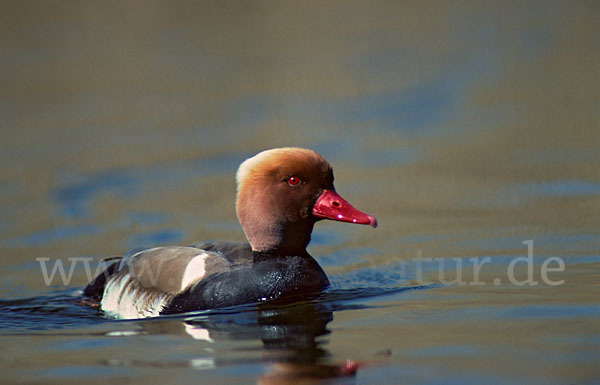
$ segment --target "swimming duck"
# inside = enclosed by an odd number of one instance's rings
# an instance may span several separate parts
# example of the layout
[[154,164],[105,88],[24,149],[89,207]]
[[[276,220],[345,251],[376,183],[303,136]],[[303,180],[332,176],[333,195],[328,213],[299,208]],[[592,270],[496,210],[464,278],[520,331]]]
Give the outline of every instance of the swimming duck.
[[335,192],[333,171],[329,163],[320,154],[308,149],[287,147],[266,150],[244,161],[236,173],[237,188],[236,213],[248,242],[204,242],[186,247],[178,246],[156,247],[130,255],[107,260],[105,270],[92,280],[84,290],[84,295],[97,302],[103,311],[120,318],[139,318],[207,309],[212,309],[272,300],[297,300],[319,293],[330,285],[324,271],[306,250],[315,223],[322,219],[377,226],[376,218],[356,209]]

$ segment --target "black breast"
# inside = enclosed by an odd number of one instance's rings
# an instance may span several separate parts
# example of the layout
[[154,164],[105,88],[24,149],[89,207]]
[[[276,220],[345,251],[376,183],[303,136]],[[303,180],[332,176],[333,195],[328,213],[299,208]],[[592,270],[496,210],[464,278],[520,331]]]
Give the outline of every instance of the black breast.
[[280,299],[293,301],[301,299],[311,294],[319,293],[329,285],[329,281],[321,268],[311,256],[288,256],[284,257],[272,257],[256,260],[251,264],[238,267],[226,272],[214,274],[204,278],[197,284],[176,295],[160,314],[172,314],[197,310],[220,308],[249,303]]

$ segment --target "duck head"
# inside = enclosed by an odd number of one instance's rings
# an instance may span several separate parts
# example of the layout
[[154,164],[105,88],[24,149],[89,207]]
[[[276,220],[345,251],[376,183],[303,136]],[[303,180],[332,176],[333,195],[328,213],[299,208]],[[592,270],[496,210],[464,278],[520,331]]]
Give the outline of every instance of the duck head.
[[358,210],[336,193],[333,183],[334,179],[331,166],[322,156],[311,150],[299,148],[279,148],[264,151],[248,159],[241,164],[236,174],[237,188],[236,210],[239,221],[253,250],[284,255],[298,255],[303,254],[310,240],[310,236],[315,222],[324,219],[360,224],[366,224],[376,227],[378,223],[374,217]]

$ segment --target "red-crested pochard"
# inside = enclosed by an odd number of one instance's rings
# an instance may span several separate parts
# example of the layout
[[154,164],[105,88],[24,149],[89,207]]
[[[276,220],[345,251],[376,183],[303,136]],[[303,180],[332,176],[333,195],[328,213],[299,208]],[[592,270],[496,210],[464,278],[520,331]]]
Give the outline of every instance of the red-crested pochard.
[[237,188],[236,212],[248,242],[206,242],[187,247],[173,246],[152,248],[135,254],[110,260],[103,271],[84,290],[84,295],[98,301],[102,310],[119,318],[140,318],[198,310],[220,308],[242,304],[281,299],[290,300],[301,299],[320,292],[329,286],[328,277],[306,250],[315,221],[323,219],[378,226],[375,218],[356,209],[335,192],[332,168],[322,156],[311,150],[299,148],[278,148],[264,151],[244,161],[240,166],[236,174]]

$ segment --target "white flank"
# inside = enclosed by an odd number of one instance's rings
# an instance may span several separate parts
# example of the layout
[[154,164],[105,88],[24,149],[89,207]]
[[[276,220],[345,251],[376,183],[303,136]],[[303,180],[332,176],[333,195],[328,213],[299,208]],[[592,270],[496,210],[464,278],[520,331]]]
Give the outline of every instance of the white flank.
[[203,253],[196,256],[188,263],[184,272],[181,283],[181,291],[185,290],[189,285],[200,280],[204,277],[206,270],[205,271],[206,260],[210,255],[204,251]]
[[158,293],[154,291],[137,290],[129,274],[125,274],[123,277],[112,279],[106,284],[100,306],[102,310],[119,318],[124,319],[132,319],[158,316],[169,299],[168,294]]

